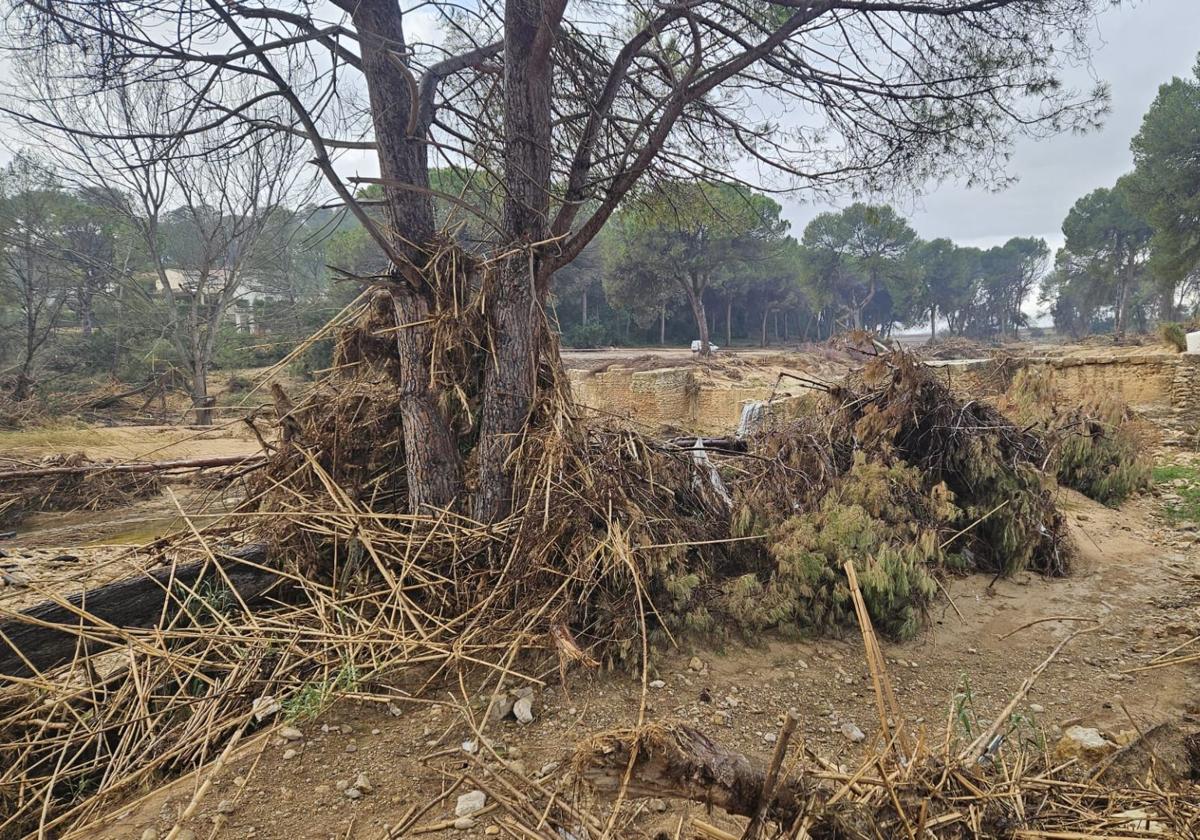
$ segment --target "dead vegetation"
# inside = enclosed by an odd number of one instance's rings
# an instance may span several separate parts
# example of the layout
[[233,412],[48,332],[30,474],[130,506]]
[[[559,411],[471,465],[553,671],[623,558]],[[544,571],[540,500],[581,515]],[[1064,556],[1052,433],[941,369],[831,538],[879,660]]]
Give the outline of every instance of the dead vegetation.
[[[275,718],[315,714],[342,693],[387,702],[402,671],[412,688],[464,678],[489,691],[518,678],[536,684],[579,664],[646,668],[651,644],[685,634],[754,636],[765,631],[821,632],[869,617],[890,635],[908,636],[920,627],[941,575],[969,569],[1005,574],[1027,568],[1055,576],[1067,572],[1072,549],[1045,473],[1046,442],[982,402],[959,400],[927,369],[900,352],[878,355],[851,381],[820,389],[818,410],[796,421],[773,423],[740,446],[707,451],[652,439],[624,426],[583,421],[576,417],[556,371],[545,370],[545,396],[512,459],[516,492],[510,517],[486,527],[452,509],[409,512],[400,421],[402,406],[390,358],[396,316],[369,301],[340,341],[335,373],[301,399],[275,391],[280,433],[265,464],[247,476],[247,497],[232,521],[147,553],[144,568],[198,561],[186,580],[167,575],[141,620],[115,625],[89,619],[85,599],[71,619],[43,628],[78,639],[70,661],[10,679],[0,702],[0,799],[4,804],[0,837],[83,825],[138,785],[209,762],[224,746]],[[231,580],[241,566],[275,576],[274,587],[250,604]],[[862,580],[859,606],[842,568],[848,563]],[[7,626],[35,619],[6,611]],[[469,358],[447,357],[446,365],[468,364]]]
[[157,495],[161,490],[160,477],[153,473],[132,474],[126,471],[113,471],[111,463],[93,462],[80,452],[43,457],[34,465],[26,465],[16,472],[29,474],[5,478],[6,471],[0,471],[0,526],[13,526],[32,513],[48,511],[105,510],[126,507],[137,500]]

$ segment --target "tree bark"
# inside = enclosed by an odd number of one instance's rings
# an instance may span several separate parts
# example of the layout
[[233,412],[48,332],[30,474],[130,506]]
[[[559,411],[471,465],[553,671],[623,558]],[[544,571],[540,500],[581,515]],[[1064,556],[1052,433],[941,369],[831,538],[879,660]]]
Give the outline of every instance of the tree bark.
[[414,97],[415,85],[404,65],[406,46],[401,12],[393,0],[361,0],[354,5],[353,20],[359,36],[362,70],[368,92],[385,199],[384,208],[394,250],[412,264],[411,272],[394,266],[392,300],[398,323],[407,327],[396,332],[400,385],[404,399],[401,411],[410,512],[418,512],[428,507],[441,508],[451,505],[461,490],[461,463],[449,421],[439,407],[439,391],[430,382],[432,334],[426,323],[432,311],[432,292],[421,275],[428,259],[425,250],[435,235],[435,215],[428,189],[427,125],[422,124]]
[[551,157],[551,99],[553,72],[552,48],[565,0],[510,0],[504,6],[504,113],[505,117],[503,230],[509,241],[504,247],[519,247],[498,266],[493,289],[495,298],[489,314],[495,358],[489,361],[485,375],[478,450],[479,480],[473,510],[475,519],[490,523],[508,514],[512,499],[512,471],[507,462],[526,424],[535,393],[544,298],[549,278],[543,270],[539,243],[547,238]]
[[732,328],[731,324],[732,318],[732,296],[726,298],[725,325],[725,337],[726,347],[729,348],[732,344]]
[[588,291],[586,286],[583,287],[581,298],[581,322],[583,326],[586,326],[588,322]]
[[936,339],[936,314],[937,308],[935,303],[930,306],[930,340],[933,341]]
[[764,308],[761,322],[760,343],[760,347],[767,347],[769,342],[768,335],[768,322],[771,309],[769,306]]
[[666,304],[664,303],[660,306],[659,331],[659,342],[660,346],[665,346],[666,309]]
[[[224,582],[207,559],[186,564],[163,567],[133,578],[122,580],[74,595],[65,600],[69,607],[53,601],[38,605],[0,623],[0,676],[24,677],[70,662],[83,647],[90,654],[126,643],[116,629],[145,628],[156,626],[168,606],[169,597],[186,598],[187,589],[194,589],[201,581]],[[260,544],[251,544],[217,555],[225,576],[248,605],[260,600],[277,584],[285,580],[272,571],[261,567],[266,559],[266,548]],[[184,587],[168,595],[172,584]]]

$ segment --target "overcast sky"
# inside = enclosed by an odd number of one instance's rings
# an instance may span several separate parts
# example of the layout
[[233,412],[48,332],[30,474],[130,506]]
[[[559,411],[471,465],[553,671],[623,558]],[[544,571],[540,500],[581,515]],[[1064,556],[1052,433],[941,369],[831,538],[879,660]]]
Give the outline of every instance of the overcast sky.
[[[1125,0],[1121,6],[1103,12],[1093,35],[1095,75],[1111,84],[1111,111],[1102,130],[1081,136],[1068,134],[1038,141],[1023,141],[1017,145],[1008,169],[1021,180],[1001,193],[972,190],[948,182],[913,205],[899,205],[922,238],[948,237],[963,245],[992,246],[1015,236],[1037,236],[1045,238],[1054,250],[1062,244],[1061,224],[1070,207],[1080,197],[1100,186],[1111,186],[1117,177],[1133,168],[1129,142],[1140,127],[1142,117],[1156,95],[1158,87],[1173,76],[1190,76],[1200,50],[1200,0]],[[830,208],[784,197],[780,200],[797,236],[814,215]],[[1090,77],[1082,70],[1064,80],[1083,89],[1090,87]]]

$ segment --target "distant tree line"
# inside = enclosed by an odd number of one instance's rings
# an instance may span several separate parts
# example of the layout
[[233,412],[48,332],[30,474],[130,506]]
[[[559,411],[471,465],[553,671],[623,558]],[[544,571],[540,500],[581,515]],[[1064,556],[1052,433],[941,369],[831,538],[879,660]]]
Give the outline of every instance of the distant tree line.
[[867,329],[886,335],[899,327],[927,327],[930,331],[984,337],[1016,334],[1028,321],[1020,306],[1049,267],[1049,248],[1042,239],[1016,238],[991,250],[960,246],[947,239],[921,240],[907,221],[891,206],[859,203],[814,217],[797,240],[774,199],[733,184],[714,181],[662,183],[623,206],[582,257],[557,275],[554,308],[566,344],[589,347],[607,343],[674,344],[692,341],[733,344],[820,340],[847,329]]

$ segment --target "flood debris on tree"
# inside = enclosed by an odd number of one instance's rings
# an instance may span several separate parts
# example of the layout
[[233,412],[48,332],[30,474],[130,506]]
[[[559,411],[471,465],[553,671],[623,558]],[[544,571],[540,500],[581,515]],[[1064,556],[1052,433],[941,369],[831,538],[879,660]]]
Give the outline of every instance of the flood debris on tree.
[[[981,402],[957,399],[933,372],[900,352],[877,352],[857,375],[838,385],[816,386],[815,410],[796,420],[769,420],[735,446],[696,451],[694,440],[661,441],[626,425],[581,416],[569,399],[561,369],[541,369],[538,402],[506,465],[514,488],[508,516],[484,525],[460,507],[414,506],[407,490],[404,424],[409,396],[397,386],[399,315],[385,295],[367,295],[342,325],[333,373],[304,396],[274,391],[280,429],[262,466],[246,476],[246,501],[218,527],[158,545],[140,560],[145,571],[195,562],[187,580],[170,580],[115,628],[77,617],[57,623],[0,608],[0,618],[79,640],[69,658],[9,681],[0,699],[0,795],[6,799],[0,837],[42,827],[84,826],[134,784],[195,766],[236,736],[270,723],[251,714],[264,697],[285,717],[317,713],[342,691],[387,699],[398,670],[418,668],[426,686],[464,668],[486,683],[537,676],[546,664],[635,667],[653,644],[694,632],[712,638],[776,631],[817,633],[852,624],[856,614],[841,568],[851,562],[861,578],[863,609],[890,636],[918,631],[942,575],[961,571],[1066,573],[1072,550],[1043,464],[1046,442]],[[454,316],[463,301],[450,292],[431,323],[443,387],[434,390],[463,441],[474,433],[476,399],[449,383],[477,381],[462,372],[485,356],[486,330],[477,315]],[[280,578],[252,602],[235,583],[239,564]],[[478,465],[470,456],[461,466],[466,489],[475,483]],[[463,278],[462,265],[447,269],[446,278]]]

